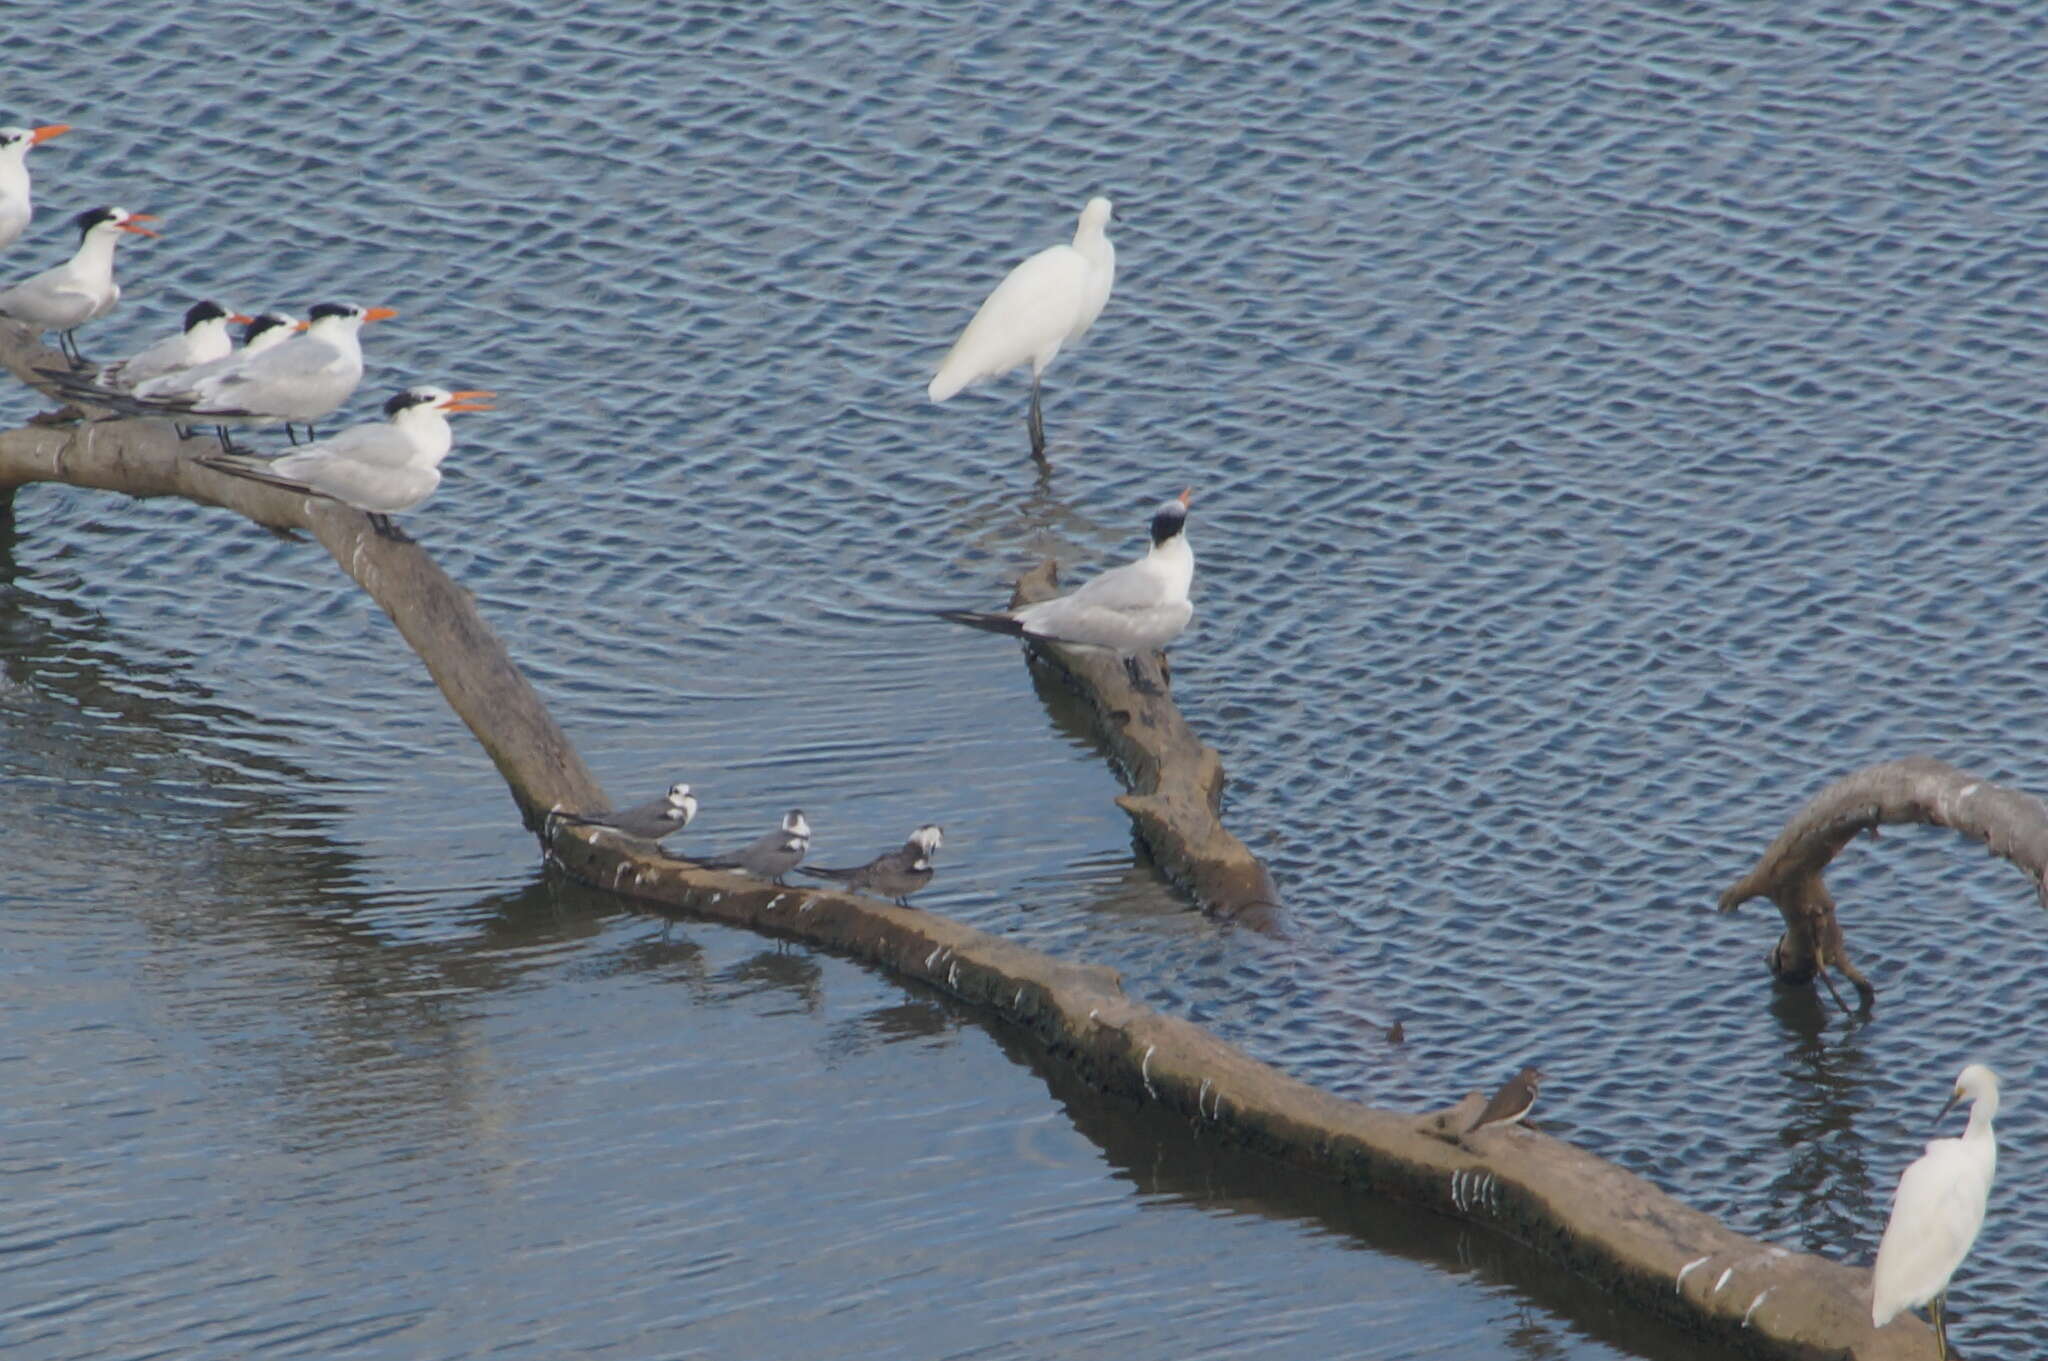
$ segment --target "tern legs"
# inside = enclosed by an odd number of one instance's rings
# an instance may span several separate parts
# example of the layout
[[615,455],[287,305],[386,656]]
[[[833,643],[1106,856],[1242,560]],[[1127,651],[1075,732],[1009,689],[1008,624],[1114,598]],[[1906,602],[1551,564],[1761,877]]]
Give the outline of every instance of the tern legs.
[[[1123,658],[1126,674],[1134,690],[1141,694],[1152,696],[1164,695],[1165,690],[1151,679],[1145,672],[1141,658],[1134,655]],[[1161,674],[1164,679],[1164,666],[1162,661]]]

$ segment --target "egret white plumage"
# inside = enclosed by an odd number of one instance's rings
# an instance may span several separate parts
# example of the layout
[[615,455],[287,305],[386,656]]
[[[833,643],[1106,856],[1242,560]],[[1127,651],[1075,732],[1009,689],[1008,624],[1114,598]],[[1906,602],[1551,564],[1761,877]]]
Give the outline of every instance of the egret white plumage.
[[113,276],[114,251],[122,232],[151,237],[158,233],[134,224],[154,219],[153,215],[111,206],[84,211],[72,219],[81,236],[72,258],[0,292],[0,311],[45,331],[56,330],[61,333],[60,349],[76,363],[83,363],[72,333],[80,326],[107,314],[118,302],[121,291]]
[[1872,1322],[1882,1328],[1903,1310],[1928,1306],[1936,1332],[1939,1357],[1947,1359],[1945,1299],[1949,1282],[1969,1252],[1981,1228],[1997,1161],[1993,1120],[1999,1108],[1999,1081],[1990,1068],[1973,1062],[1962,1070],[1942,1115],[1967,1096],[1972,1102],[1968,1124],[1962,1137],[1934,1139],[1901,1176],[1873,1269]]
[[441,479],[439,466],[453,446],[448,414],[494,409],[480,401],[494,394],[478,390],[453,391],[421,385],[399,392],[384,404],[385,421],[362,424],[269,461],[226,455],[209,455],[198,460],[206,466],[252,480],[329,497],[371,514],[380,533],[393,533],[387,516],[415,508],[433,494]]
[[1105,231],[1112,217],[1111,201],[1099,196],[1087,201],[1072,242],[1047,248],[1020,262],[990,293],[948,353],[928,386],[929,400],[941,403],[972,383],[1004,374],[1028,363],[1033,371],[1028,425],[1033,456],[1043,460],[1045,451],[1041,401],[1041,377],[1063,348],[1081,340],[1102,311],[1113,287],[1116,252]]
[[1184,631],[1193,614],[1189,595],[1195,562],[1184,532],[1191,489],[1157,507],[1150,525],[1151,544],[1146,553],[1133,562],[1106,571],[1068,594],[1009,610],[993,612],[938,610],[939,617],[985,630],[1108,650],[1123,659],[1134,686],[1145,694],[1159,691],[1135,665],[1138,655],[1164,648]]
[[4,249],[22,235],[32,219],[33,211],[30,176],[26,162],[27,154],[33,147],[71,130],[68,124],[50,124],[31,128],[11,127],[0,128],[0,251]]

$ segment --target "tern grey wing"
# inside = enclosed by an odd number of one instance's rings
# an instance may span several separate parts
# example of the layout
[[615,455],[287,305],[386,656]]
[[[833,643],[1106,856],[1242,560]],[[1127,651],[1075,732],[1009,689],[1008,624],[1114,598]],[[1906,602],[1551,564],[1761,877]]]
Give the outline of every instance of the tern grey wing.
[[393,514],[409,510],[424,502],[438,487],[441,477],[437,468],[407,466],[386,468],[367,465],[352,460],[319,453],[284,456],[269,465],[275,474],[301,482],[309,488],[369,513]]

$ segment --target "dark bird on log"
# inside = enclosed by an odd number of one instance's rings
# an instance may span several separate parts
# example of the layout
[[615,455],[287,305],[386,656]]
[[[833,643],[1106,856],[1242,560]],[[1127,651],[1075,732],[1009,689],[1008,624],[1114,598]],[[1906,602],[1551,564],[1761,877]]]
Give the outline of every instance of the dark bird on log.
[[670,786],[664,795],[627,809],[598,815],[556,814],[563,821],[605,829],[636,840],[655,843],[687,826],[698,810],[698,804],[687,783],[677,783]]
[[932,858],[942,845],[942,828],[928,824],[917,828],[902,846],[858,867],[824,868],[803,867],[802,872],[808,875],[839,881],[850,887],[892,899],[900,906],[908,907],[907,896],[927,886],[933,875]]
[[785,875],[801,862],[809,851],[812,832],[801,809],[791,809],[781,820],[780,826],[739,851],[699,861],[704,867],[718,869],[736,869],[755,877],[770,880],[780,885],[785,884]]
[[1546,1076],[1537,1066],[1529,1065],[1520,1070],[1497,1091],[1478,1117],[1466,1130],[1468,1134],[1488,1125],[1512,1125],[1520,1122],[1528,1115],[1537,1097],[1539,1085]]
[[1005,611],[944,610],[935,612],[940,618],[989,631],[1111,651],[1123,659],[1134,687],[1144,694],[1160,690],[1135,667],[1137,656],[1164,648],[1183,632],[1192,618],[1190,593],[1195,561],[1184,532],[1191,489],[1176,498],[1162,504],[1151,519],[1149,551],[1137,560],[1106,571],[1068,594]]

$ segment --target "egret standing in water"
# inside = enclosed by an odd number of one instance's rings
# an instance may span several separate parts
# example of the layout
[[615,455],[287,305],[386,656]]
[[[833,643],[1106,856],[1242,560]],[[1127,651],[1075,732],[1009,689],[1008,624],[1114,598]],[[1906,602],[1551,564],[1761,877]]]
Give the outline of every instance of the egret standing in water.
[[928,387],[930,401],[943,402],[970,384],[1007,373],[1028,362],[1033,372],[1028,426],[1034,458],[1044,461],[1045,446],[1041,404],[1041,377],[1064,346],[1080,340],[1098,317],[1112,292],[1116,253],[1105,232],[1113,211],[1109,199],[1097,196],[1084,206],[1072,244],[1049,247],[1020,262],[991,292],[948,353]]
[[1969,1252],[1982,1226],[1996,1162],[1996,1145],[1992,1122],[1999,1108],[1999,1081],[1990,1068],[1974,1063],[1962,1069],[1943,1115],[1965,1096],[1973,1100],[1969,1121],[1962,1137],[1937,1139],[1902,1174],[1873,1269],[1872,1320],[1881,1328],[1903,1310],[1927,1305],[1937,1334],[1938,1356],[1947,1360],[1944,1302],[1948,1283]]

